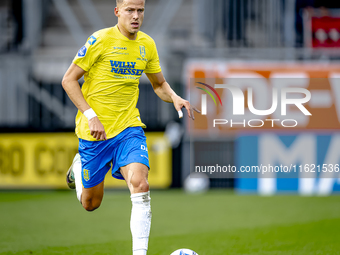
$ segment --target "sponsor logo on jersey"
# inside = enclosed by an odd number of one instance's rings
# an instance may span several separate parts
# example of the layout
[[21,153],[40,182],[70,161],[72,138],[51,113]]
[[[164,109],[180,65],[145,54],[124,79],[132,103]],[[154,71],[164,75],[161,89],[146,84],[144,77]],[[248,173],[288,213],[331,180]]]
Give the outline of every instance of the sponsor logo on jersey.
[[142,58],[145,58],[146,55],[146,51],[144,46],[140,46],[140,54]]
[[78,52],[78,57],[84,57],[86,54],[87,50],[86,46],[83,46]]
[[142,74],[144,70],[138,69],[135,68],[136,64],[136,62],[130,62],[116,61],[110,60],[111,66],[112,67],[111,72],[112,72],[116,74],[129,75],[133,75],[138,76],[142,75]]
[[145,151],[148,151],[147,147],[145,145],[141,145],[141,149]]
[[84,169],[84,177],[85,181],[89,181],[90,179],[90,177],[89,170]]
[[113,47],[114,50],[127,50],[127,47]]
[[91,35],[88,41],[88,42],[90,45],[94,45],[96,43],[97,39],[96,37],[92,36]]
[[112,54],[123,55],[129,55],[129,53],[123,52],[112,52]]

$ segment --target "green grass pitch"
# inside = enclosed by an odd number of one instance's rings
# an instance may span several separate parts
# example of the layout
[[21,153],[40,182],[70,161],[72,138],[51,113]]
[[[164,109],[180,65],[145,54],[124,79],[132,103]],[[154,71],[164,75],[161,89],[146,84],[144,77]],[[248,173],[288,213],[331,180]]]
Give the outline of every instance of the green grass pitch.
[[[199,255],[223,255],[250,254],[263,255],[340,254],[340,196],[320,197],[278,196],[270,197],[248,196],[240,196],[224,190],[211,191],[203,195],[187,195],[180,190],[171,190],[167,191],[151,191],[153,215],[148,255],[162,254],[167,255],[179,248],[189,248],[196,251]],[[92,254],[116,254],[120,255],[131,254],[131,241],[129,223],[131,204],[128,193],[123,191],[106,191],[101,208],[91,213],[85,211],[78,202],[74,192],[0,192],[0,254]]]

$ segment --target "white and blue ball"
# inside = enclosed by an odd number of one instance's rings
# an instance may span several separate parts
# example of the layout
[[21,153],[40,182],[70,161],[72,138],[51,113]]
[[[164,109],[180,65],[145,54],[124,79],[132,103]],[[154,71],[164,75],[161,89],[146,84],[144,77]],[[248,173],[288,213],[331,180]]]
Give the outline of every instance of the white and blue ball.
[[182,249],[179,249],[175,251],[172,253],[170,254],[173,255],[198,255],[197,253],[189,249],[185,249],[186,248]]
[[184,184],[184,189],[187,193],[196,194],[204,193],[208,191],[210,186],[210,182],[209,179],[206,174],[202,173],[192,173],[185,179]]

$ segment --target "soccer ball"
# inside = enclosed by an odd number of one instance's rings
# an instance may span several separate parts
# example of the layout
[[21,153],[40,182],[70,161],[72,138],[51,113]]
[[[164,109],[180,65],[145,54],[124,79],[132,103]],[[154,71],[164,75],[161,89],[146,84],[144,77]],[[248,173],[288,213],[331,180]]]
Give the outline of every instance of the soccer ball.
[[185,179],[184,186],[184,190],[189,193],[196,193],[194,194],[200,193],[204,193],[209,190],[210,183],[209,179],[206,174],[202,173],[192,173]]
[[173,255],[198,255],[197,253],[189,249],[181,249],[177,250],[170,254]]

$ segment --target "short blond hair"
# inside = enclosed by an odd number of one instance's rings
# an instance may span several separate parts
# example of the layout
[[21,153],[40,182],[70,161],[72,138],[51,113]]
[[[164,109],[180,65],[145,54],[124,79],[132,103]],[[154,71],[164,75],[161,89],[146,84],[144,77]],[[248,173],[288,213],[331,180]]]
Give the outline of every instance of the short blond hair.
[[116,4],[117,6],[123,3],[125,1],[123,0],[116,0]]
[[117,6],[123,3],[125,1],[123,0],[116,0],[116,6]]

